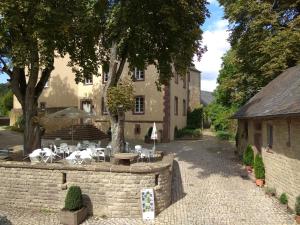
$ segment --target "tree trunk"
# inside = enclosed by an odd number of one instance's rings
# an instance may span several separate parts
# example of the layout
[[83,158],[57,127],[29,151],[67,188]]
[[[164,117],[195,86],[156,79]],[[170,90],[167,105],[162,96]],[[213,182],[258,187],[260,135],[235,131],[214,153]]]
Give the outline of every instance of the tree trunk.
[[125,148],[124,129],[125,113],[121,111],[117,114],[119,115],[111,116],[111,139],[112,137],[111,144],[113,153],[124,152]]
[[37,100],[31,99],[30,100],[30,101],[25,102],[25,106],[23,110],[24,122],[25,122],[24,127],[24,155],[27,155],[36,149],[41,148],[41,129],[38,123],[38,121],[36,121],[38,113],[38,105]]

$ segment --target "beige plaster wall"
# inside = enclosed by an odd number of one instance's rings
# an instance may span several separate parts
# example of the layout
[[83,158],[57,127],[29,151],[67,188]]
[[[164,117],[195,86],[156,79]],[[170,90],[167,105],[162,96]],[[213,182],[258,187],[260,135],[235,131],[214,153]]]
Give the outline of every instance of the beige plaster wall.
[[[261,132],[262,136],[262,154],[265,166],[266,174],[266,185],[275,188],[278,196],[285,192],[288,196],[288,203],[291,208],[294,208],[296,197],[300,195],[300,118],[283,118],[279,119],[262,120],[262,128]],[[254,125],[257,120],[249,120],[248,123],[249,124],[248,129],[249,133],[248,138],[248,142],[245,138],[239,139],[239,152],[243,152],[248,143],[252,145],[254,149],[256,149],[254,145],[254,132],[255,134]],[[273,145],[271,149],[267,148],[267,124],[273,125]],[[288,144],[288,119],[291,119],[290,140],[290,147]],[[239,130],[239,135],[241,135],[241,130]]]
[[[174,140],[174,130],[177,125],[178,130],[179,129],[184,128],[186,125],[187,115],[187,111],[184,116],[183,111],[183,98],[186,102],[186,110],[188,106],[188,83],[186,80],[186,86],[187,87],[183,88],[183,79],[187,79],[187,75],[183,78],[179,77],[178,82],[178,83],[175,82],[175,78],[172,79],[170,83],[170,140]],[[178,115],[175,115],[175,95],[178,99]]]
[[189,106],[191,111],[196,108],[196,107],[200,105],[200,98],[201,88],[200,86],[201,84],[200,79],[201,81],[201,76],[200,72],[198,72],[192,69],[190,69],[190,74],[189,91]]

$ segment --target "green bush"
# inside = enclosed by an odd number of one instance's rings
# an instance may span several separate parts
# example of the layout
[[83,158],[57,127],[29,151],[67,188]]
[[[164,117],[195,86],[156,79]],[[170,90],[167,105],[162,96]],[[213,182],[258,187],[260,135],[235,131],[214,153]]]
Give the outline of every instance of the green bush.
[[68,190],[67,195],[65,199],[65,209],[72,211],[75,211],[81,209],[83,205],[82,194],[81,190],[79,186],[71,186]]
[[300,216],[300,195],[296,198],[295,209],[296,215]]
[[222,140],[228,140],[233,136],[227,131],[217,131],[216,133],[217,137],[221,139]]
[[202,106],[200,106],[194,109],[194,110],[190,112],[188,110],[187,117],[187,128],[191,129],[195,129],[203,127],[202,126],[203,114],[203,110]]
[[287,204],[288,202],[288,198],[286,194],[287,193],[282,193],[280,196],[279,200],[281,204]]
[[243,163],[247,166],[253,166],[254,160],[254,152],[251,146],[252,145],[248,145],[243,155]]
[[174,130],[175,136],[176,138],[187,137],[201,137],[202,133],[201,129],[197,128],[199,129],[182,128],[184,129],[177,129],[177,128],[176,126]]
[[264,179],[265,177],[265,169],[262,157],[258,154],[256,154],[254,162],[254,167],[255,175],[256,179]]

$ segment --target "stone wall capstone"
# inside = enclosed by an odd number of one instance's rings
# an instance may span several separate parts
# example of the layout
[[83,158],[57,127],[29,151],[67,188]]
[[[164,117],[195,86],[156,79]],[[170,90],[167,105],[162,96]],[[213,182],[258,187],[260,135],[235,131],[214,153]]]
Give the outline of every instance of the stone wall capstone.
[[173,155],[169,155],[164,157],[161,162],[153,163],[140,163],[129,166],[114,165],[102,163],[98,165],[72,166],[49,164],[35,164],[15,162],[0,162],[0,204],[7,204],[13,206],[41,209],[45,209],[57,211],[63,208],[64,204],[64,200],[67,192],[67,188],[73,185],[77,185],[81,187],[84,199],[84,203],[88,206],[90,214],[99,216],[116,217],[141,217],[140,192],[142,188],[153,188],[155,195],[155,203],[156,213],[160,212],[169,206],[171,202],[171,191],[172,173]]

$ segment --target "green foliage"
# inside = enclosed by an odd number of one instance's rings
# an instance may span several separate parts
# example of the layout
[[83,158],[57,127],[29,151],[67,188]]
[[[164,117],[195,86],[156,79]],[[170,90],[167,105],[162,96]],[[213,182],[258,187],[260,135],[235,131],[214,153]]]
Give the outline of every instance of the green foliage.
[[5,115],[7,116],[12,108],[13,108],[13,94],[11,90],[10,90],[2,96],[0,96],[0,115]]
[[13,131],[17,131],[20,132],[24,131],[25,125],[25,121],[23,116],[19,116],[16,121],[13,127],[12,128]]
[[251,145],[248,145],[245,151],[244,150],[243,159],[243,163],[247,166],[253,166],[254,162],[254,152]]
[[254,167],[255,175],[256,179],[265,179],[265,169],[262,157],[261,158],[260,154],[256,154],[254,162]]
[[287,204],[288,202],[288,198],[286,194],[287,193],[282,193],[280,196],[279,200],[281,204]]
[[195,129],[203,127],[202,126],[203,114],[203,110],[202,106],[200,106],[194,109],[194,110],[190,112],[188,110],[187,117],[187,127],[191,129]]
[[295,205],[295,209],[296,215],[300,216],[300,194],[296,199]]
[[217,137],[221,139],[222,140],[230,140],[232,138],[232,134],[227,131],[217,131],[216,133]]
[[118,110],[122,110],[125,112],[133,108],[134,104],[134,93],[133,86],[132,82],[128,81],[122,81],[115,87],[111,87],[108,89],[107,98],[107,105],[110,112],[110,113],[117,114]]
[[227,104],[235,104],[240,105],[244,103],[259,91],[263,87],[287,68],[294,66],[300,63],[300,34],[299,30],[300,22],[300,0],[290,1],[279,1],[277,6],[273,8],[273,1],[239,0],[241,1],[223,0],[219,0],[220,4],[224,6],[225,14],[225,18],[229,20],[231,29],[230,39],[232,48],[223,59],[223,66],[220,72],[219,87],[217,88],[221,99]]
[[82,193],[80,187],[78,186],[71,186],[68,190],[65,200],[65,209],[72,211],[74,211],[78,210],[83,207]]
[[233,137],[236,131],[236,127],[237,127],[236,121],[230,119],[230,118],[234,113],[236,110],[236,108],[228,108],[219,104],[216,101],[211,104],[207,106],[205,110],[207,115],[211,119],[213,127],[217,132],[220,131],[227,131]]
[[271,187],[266,187],[265,190],[265,192],[267,195],[274,196],[276,195],[276,189]]
[[187,128],[187,127],[182,129],[178,129],[176,126],[174,132],[176,138],[189,137],[193,137],[191,138],[195,137],[196,138],[201,137],[202,133],[201,129],[197,128],[199,129],[195,129]]

